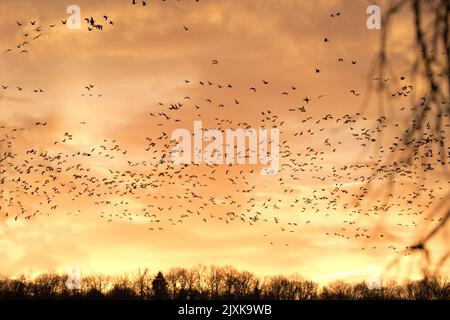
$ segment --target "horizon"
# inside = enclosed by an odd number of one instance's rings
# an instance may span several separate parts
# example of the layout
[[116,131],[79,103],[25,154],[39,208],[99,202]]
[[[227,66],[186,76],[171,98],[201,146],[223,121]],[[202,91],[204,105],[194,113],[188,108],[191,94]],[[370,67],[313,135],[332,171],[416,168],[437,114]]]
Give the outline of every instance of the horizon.
[[[127,1],[21,1],[2,1],[0,56],[0,187],[0,276],[36,275],[53,271],[61,274],[76,265],[83,275],[98,273],[118,275],[147,266],[152,271],[201,265],[232,266],[261,276],[298,274],[307,279],[319,279],[321,284],[349,278],[354,282],[367,280],[371,270],[381,270],[382,277],[399,280],[419,279],[429,272],[450,276],[448,237],[449,180],[447,76],[434,68],[429,78],[414,73],[411,66],[420,52],[416,45],[412,16],[407,7],[391,22],[388,46],[389,66],[377,70],[384,27],[369,29],[374,7],[367,1],[239,1],[150,1],[144,5]],[[419,110],[430,109],[421,127],[421,135],[407,138]],[[176,157],[179,132],[189,133],[190,141],[182,150],[192,161],[188,162]],[[239,137],[230,158],[226,130],[232,130]],[[439,98],[428,100],[430,77],[442,91]],[[388,9],[389,1],[377,1],[383,15]],[[446,58],[442,48],[437,47],[436,62]],[[200,120],[202,140],[196,139],[196,125]],[[79,30],[76,25],[77,7],[82,18]],[[207,128],[215,139],[203,138]],[[254,141],[242,134],[255,132]]]

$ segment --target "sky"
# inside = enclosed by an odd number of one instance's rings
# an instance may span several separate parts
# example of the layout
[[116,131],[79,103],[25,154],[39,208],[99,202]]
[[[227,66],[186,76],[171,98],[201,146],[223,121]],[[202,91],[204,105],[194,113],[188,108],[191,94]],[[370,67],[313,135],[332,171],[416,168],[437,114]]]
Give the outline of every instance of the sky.
[[[401,177],[387,202],[393,204],[387,212],[382,210],[385,194],[367,194],[361,204],[353,208],[354,194],[360,192],[377,161],[391,161],[388,149],[400,132],[396,125],[409,119],[399,108],[413,106],[410,97],[389,99],[388,110],[380,110],[372,86],[381,30],[369,30],[366,26],[368,1],[274,1],[207,1],[148,1],[148,6],[131,5],[131,1],[52,1],[4,0],[0,2],[0,83],[8,87],[0,90],[0,152],[13,152],[17,156],[3,161],[3,203],[0,215],[0,275],[11,276],[53,271],[63,272],[73,265],[79,266],[83,275],[96,272],[119,274],[147,267],[153,271],[204,264],[230,265],[262,275],[297,274],[322,282],[339,278],[361,280],[367,277],[366,270],[383,269],[431,223],[426,214],[431,204],[442,197],[449,185],[442,167],[421,176]],[[167,137],[177,128],[193,129],[194,120],[201,120],[205,128],[280,128],[280,170],[274,175],[259,175],[260,165],[180,166],[159,162],[172,146]],[[389,80],[394,89],[413,83],[408,77],[401,84],[399,76],[408,74],[412,34],[407,14],[393,25],[389,49],[397,77]],[[81,30],[70,30],[61,22],[68,18],[67,7],[74,4],[81,8]],[[403,256],[400,274],[415,275],[419,270],[407,271],[417,257]],[[93,17],[104,29],[89,31],[85,18]],[[441,239],[433,248],[441,254],[448,248]],[[366,129],[376,141],[364,141]],[[380,179],[373,183],[387,190]],[[58,155],[62,158],[50,161],[48,157]],[[384,10],[388,2],[382,1],[380,5]],[[109,187],[104,181],[116,181]],[[41,190],[31,193],[39,185]]]

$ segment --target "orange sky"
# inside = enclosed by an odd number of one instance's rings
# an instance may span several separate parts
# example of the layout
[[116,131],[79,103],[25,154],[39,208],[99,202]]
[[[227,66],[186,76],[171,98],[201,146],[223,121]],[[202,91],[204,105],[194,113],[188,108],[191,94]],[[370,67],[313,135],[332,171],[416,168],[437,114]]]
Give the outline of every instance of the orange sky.
[[[3,204],[0,221],[0,275],[34,274],[46,271],[65,271],[70,265],[78,265],[82,272],[120,273],[146,267],[155,270],[204,264],[230,265],[262,275],[296,273],[321,281],[340,277],[366,279],[360,272],[374,265],[382,268],[396,256],[396,251],[410,244],[419,230],[429,225],[424,208],[430,193],[439,199],[448,188],[448,181],[441,179],[444,168],[427,173],[420,196],[413,198],[413,192],[420,188],[421,178],[401,178],[390,202],[394,206],[387,212],[377,211],[385,198],[373,194],[360,208],[351,208],[352,194],[365,186],[358,177],[370,175],[369,169],[341,169],[352,164],[369,164],[386,157],[374,152],[378,144],[358,140],[366,130],[376,128],[380,114],[375,99],[367,89],[381,31],[366,29],[367,1],[233,1],[150,1],[148,6],[132,6],[129,1],[76,1],[83,17],[93,17],[103,23],[105,14],[115,25],[106,25],[102,31],[88,31],[84,21],[81,30],[69,30],[60,22],[68,17],[66,9],[73,1],[1,1],[0,82],[9,88],[0,90],[0,150],[18,154],[4,173],[8,180],[2,189],[14,198],[13,205]],[[217,127],[218,121],[223,120],[221,128],[276,126],[281,128],[281,169],[275,176],[260,176],[258,166],[187,166],[178,178],[180,167],[156,166],[166,148],[158,138],[177,128],[193,129],[193,120],[202,120],[205,127]],[[11,179],[20,177],[35,187],[45,180],[40,172],[15,174],[13,166],[34,163],[37,169],[42,160],[25,153],[31,149],[56,155],[60,152],[66,160],[56,180],[40,188],[55,196],[48,206],[44,194],[24,194],[23,184]],[[398,75],[407,72],[409,59],[402,50],[409,50],[411,31],[405,20],[395,25],[391,49]],[[72,178],[76,169],[64,170],[79,164],[91,178],[123,180],[116,186],[121,193],[74,197],[77,192],[93,187],[93,193],[107,192],[107,186]],[[386,150],[399,132],[395,125],[408,117],[406,113],[398,113],[386,121],[384,141],[377,140]],[[132,194],[121,195],[138,174],[153,176],[139,180],[155,185]],[[391,98],[395,110],[411,105],[411,99]],[[40,210],[31,220],[24,220],[26,214],[18,215],[21,204],[29,214]],[[351,115],[354,123],[335,122],[346,114]],[[20,53],[16,46],[25,40],[27,53]],[[335,209],[330,192],[338,185]],[[75,154],[89,152],[95,147],[92,158]],[[147,152],[148,142],[151,138],[157,145]],[[441,254],[446,247],[439,242],[435,250]],[[170,105],[183,103],[179,110],[170,110]],[[226,212],[234,212],[237,217],[231,221]],[[289,110],[306,106],[306,112]],[[66,132],[73,140],[63,142]],[[35,122],[47,122],[46,126],[36,126]],[[341,15],[331,18],[330,14],[339,11]],[[84,87],[89,84],[96,85],[89,91]],[[98,154],[102,145],[109,150]],[[322,120],[329,113],[333,119]],[[42,25],[42,31],[32,30]],[[112,150],[117,144],[121,151]],[[168,120],[160,112],[171,116]]]

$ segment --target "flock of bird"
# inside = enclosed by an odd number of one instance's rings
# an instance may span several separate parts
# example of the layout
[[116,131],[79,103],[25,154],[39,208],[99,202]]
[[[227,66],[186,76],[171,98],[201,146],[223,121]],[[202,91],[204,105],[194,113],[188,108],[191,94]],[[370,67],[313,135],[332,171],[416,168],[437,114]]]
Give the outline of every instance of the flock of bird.
[[[4,54],[12,53],[14,50],[20,54],[28,54],[30,45],[37,40],[41,39],[45,36],[49,35],[49,31],[57,26],[57,22],[46,26],[38,23],[36,19],[31,21],[27,22],[16,21],[17,28],[20,28],[21,34],[21,38],[20,42],[15,45],[15,47],[11,47],[4,50]],[[92,17],[93,16],[84,18],[86,25],[88,31],[96,30],[101,31],[107,26],[113,27],[114,23],[108,15],[103,15],[101,23]],[[61,25],[65,27],[67,24],[67,20],[61,20]]]
[[[20,86],[15,86],[14,88],[10,88],[17,91],[18,92],[22,92],[24,91],[24,87],[22,85]],[[35,93],[44,93],[45,91],[43,89],[39,88],[34,88],[30,90]],[[2,84],[2,89],[5,91],[9,89],[10,87],[10,86],[6,84]]]
[[14,50],[21,54],[29,54],[29,49],[28,49],[32,42],[41,39],[44,34],[44,31],[47,31],[47,28],[50,29],[54,28],[57,24],[52,24],[47,27],[38,24],[36,20],[33,20],[28,22],[24,22],[16,21],[17,26],[21,31],[21,38],[20,42],[15,45],[15,47],[8,48],[4,50],[4,54],[10,53]]
[[87,25],[87,29],[88,31],[97,30],[102,31],[106,24],[107,25],[113,26],[114,24],[114,23],[107,15],[103,15],[104,23],[105,24],[98,23],[93,17],[87,18],[84,19]]
[[95,91],[95,85],[93,84],[87,84],[83,89],[83,93],[80,95],[84,97],[85,96],[94,97],[92,96],[102,97],[103,95],[102,93],[96,92]]
[[[203,223],[223,223],[224,227],[238,224],[250,227],[269,226],[289,239],[318,225],[330,223],[323,235],[343,240],[365,240],[362,250],[374,250],[378,247],[370,244],[374,237],[386,239],[386,247],[396,252],[403,250],[396,244],[393,230],[378,230],[374,221],[381,217],[392,217],[396,231],[413,230],[429,222],[424,212],[443,197],[445,186],[440,183],[434,172],[444,170],[448,164],[449,154],[442,154],[438,147],[447,140],[448,124],[438,133],[428,130],[421,141],[404,141],[401,123],[382,115],[373,120],[362,113],[329,113],[314,117],[309,108],[325,95],[314,97],[303,95],[296,106],[286,106],[284,110],[266,108],[252,122],[236,121],[226,115],[211,118],[207,116],[212,105],[229,110],[241,104],[242,97],[233,95],[237,84],[197,79],[185,79],[184,84],[188,89],[197,86],[207,92],[212,89],[229,90],[230,101],[185,96],[183,100],[170,103],[158,102],[154,111],[146,113],[149,123],[160,130],[155,136],[143,137],[141,150],[147,154],[142,160],[131,156],[126,144],[120,143],[118,138],[101,138],[92,140],[89,145],[79,143],[81,132],[61,132],[55,137],[46,130],[55,124],[46,118],[35,122],[32,126],[12,127],[5,124],[0,125],[0,214],[3,219],[24,220],[28,221],[56,214],[74,215],[95,213],[106,222],[124,221],[144,223],[150,232],[159,232],[187,224],[191,220]],[[258,178],[260,165],[173,164],[170,155],[175,144],[166,128],[176,127],[187,114],[208,122],[208,126],[224,131],[228,128],[279,128],[281,132],[280,141],[280,171],[262,181]],[[279,93],[281,99],[298,91],[296,83],[283,88],[275,87],[270,79],[255,79],[254,83],[248,85],[248,95],[255,95],[269,89]],[[388,191],[386,197],[365,201],[370,197],[369,183],[384,183],[399,187],[402,192]],[[360,150],[364,154],[359,161],[349,161],[344,165],[335,164],[333,160],[337,153],[345,154],[349,145]],[[405,106],[414,87],[402,76],[400,89],[394,89],[392,96]],[[414,145],[417,151],[412,164],[386,160],[405,151],[405,142]],[[24,145],[30,132],[53,138],[51,145]],[[23,34],[24,38],[38,39],[45,29],[31,20],[32,30]],[[268,245],[290,246],[288,239],[279,244],[271,234],[263,233],[262,237]],[[82,96],[103,96],[96,90],[96,85],[88,83],[83,89]],[[422,104],[398,109],[405,115],[427,104],[423,99]],[[93,18],[86,18],[88,28],[101,30],[100,24]],[[385,131],[394,136],[389,143],[382,143],[379,138]],[[25,54],[29,42],[25,40],[16,47]],[[357,61],[349,56],[349,68],[355,67]],[[361,94],[352,88],[349,93],[355,97]],[[333,12],[331,18],[341,17],[341,12]],[[336,130],[345,133],[345,138],[335,134]],[[106,15],[103,22],[114,25]],[[215,59],[209,62],[214,66],[220,63]],[[344,63],[344,57],[339,57],[337,63]],[[3,87],[6,95],[9,87],[6,83]],[[38,88],[34,93],[46,93]],[[320,73],[320,67],[311,72]],[[24,27],[23,23],[17,22],[18,27]],[[390,79],[373,79],[386,82]],[[447,117],[442,113],[437,117]],[[249,157],[249,149],[244,157]]]

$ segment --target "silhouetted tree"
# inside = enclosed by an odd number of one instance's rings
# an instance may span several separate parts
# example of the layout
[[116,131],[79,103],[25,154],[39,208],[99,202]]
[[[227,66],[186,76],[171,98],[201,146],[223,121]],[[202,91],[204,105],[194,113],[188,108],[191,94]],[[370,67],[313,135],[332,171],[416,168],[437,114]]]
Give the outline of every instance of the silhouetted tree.
[[158,272],[158,273],[152,282],[153,298],[156,300],[162,300],[167,299],[169,298],[168,287],[166,279],[164,277],[162,272]]
[[161,271],[152,279],[147,269],[138,272],[137,276],[127,275],[112,278],[108,276],[98,275],[91,275],[83,278],[81,290],[74,290],[68,289],[65,283],[68,275],[43,274],[32,280],[28,280],[23,276],[13,279],[0,279],[0,299],[153,299],[157,300],[168,299],[262,299],[285,300],[328,299],[450,299],[450,284],[447,279],[435,277],[427,277],[420,281],[410,281],[402,285],[391,282],[377,289],[370,289],[365,282],[352,284],[341,281],[336,281],[320,289],[317,283],[295,276],[288,277],[282,276],[275,276],[267,277],[261,282],[253,273],[246,271],[239,271],[232,267],[221,267],[213,266],[209,268],[201,265],[189,270],[178,268],[171,269],[167,274],[168,282]]
[[43,274],[38,276],[30,286],[30,290],[32,295],[37,298],[46,299],[56,298],[58,294],[61,294],[65,289],[65,279],[61,276],[54,274]]
[[430,277],[419,281],[407,283],[406,287],[407,299],[416,300],[425,300],[446,299],[450,299],[450,286],[448,282],[445,282],[440,279],[436,277]]
[[108,297],[115,299],[125,300],[130,299],[136,299],[137,297],[136,291],[133,288],[131,280],[125,276],[121,277],[117,277],[116,280],[113,285],[111,290],[109,292]]
[[111,283],[111,279],[110,277],[98,274],[94,274],[82,278],[81,284],[82,290],[85,294],[86,298],[91,299],[99,299],[104,298],[106,293],[110,287]]
[[25,277],[23,275],[16,279],[8,279],[0,280],[0,299],[10,299],[14,298],[23,299],[29,297],[29,293],[28,288]]
[[134,280],[134,282],[133,286],[135,290],[137,295],[141,300],[144,299],[148,298],[151,294],[151,287],[150,278],[149,274],[148,269],[145,269],[142,273],[140,269],[137,276]]
[[345,300],[352,299],[353,295],[352,285],[339,280],[332,283],[326,287],[324,287],[321,295],[322,299],[331,300]]
[[[384,15],[383,28],[380,39],[380,48],[374,70],[377,74],[378,80],[387,77],[395,81],[400,77],[392,66],[393,54],[411,56],[408,68],[409,78],[414,81],[414,87],[422,89],[412,96],[411,103],[413,108],[402,128],[401,137],[392,150],[392,157],[379,166],[393,164],[399,169],[404,165],[409,165],[415,162],[420,164],[426,171],[442,165],[442,179],[450,178],[448,167],[448,138],[446,138],[446,130],[450,116],[450,0],[392,0]],[[440,216],[439,223],[431,226],[425,233],[418,235],[406,252],[421,253],[427,265],[423,270],[424,274],[431,271],[430,243],[439,234],[443,234],[444,228],[450,220],[450,192],[447,192],[442,201],[436,201],[427,213],[431,217]],[[393,24],[406,17],[411,17],[409,28],[414,51],[406,45],[403,52],[389,50],[392,39]],[[384,114],[385,99],[391,100],[392,90],[385,81],[379,80],[376,88],[379,93],[379,107]],[[447,249],[438,259],[433,272],[437,273],[450,255],[447,244]],[[400,170],[394,170],[386,179],[391,183]],[[435,163],[425,163],[432,153]],[[391,264],[395,265],[404,252]],[[374,167],[374,176],[380,167]],[[382,186],[385,190],[389,193],[388,188]],[[374,187],[373,183],[368,187]]]

